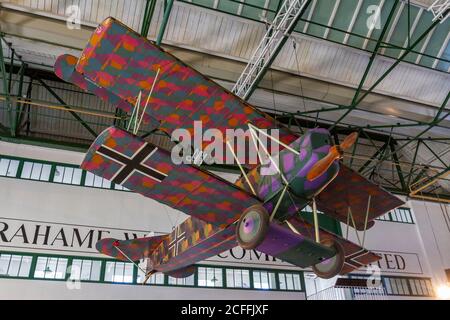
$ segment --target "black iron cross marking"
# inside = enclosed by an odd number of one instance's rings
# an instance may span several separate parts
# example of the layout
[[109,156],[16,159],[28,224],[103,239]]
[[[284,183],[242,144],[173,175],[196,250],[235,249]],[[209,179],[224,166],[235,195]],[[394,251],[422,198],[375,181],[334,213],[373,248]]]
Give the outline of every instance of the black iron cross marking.
[[129,157],[117,151],[103,145],[96,152],[122,165],[122,167],[113,177],[111,181],[117,184],[122,185],[131,175],[135,171],[136,171],[159,182],[161,182],[167,175],[155,169],[144,164],[145,161],[159,149],[147,143],[145,143],[141,148],[137,150],[133,156]]
[[181,229],[179,225],[176,230],[173,231],[173,237],[171,236],[172,241],[169,244],[169,252],[173,252],[172,257],[175,257],[178,253],[178,249],[181,243],[185,238],[186,231],[182,232],[181,233]]

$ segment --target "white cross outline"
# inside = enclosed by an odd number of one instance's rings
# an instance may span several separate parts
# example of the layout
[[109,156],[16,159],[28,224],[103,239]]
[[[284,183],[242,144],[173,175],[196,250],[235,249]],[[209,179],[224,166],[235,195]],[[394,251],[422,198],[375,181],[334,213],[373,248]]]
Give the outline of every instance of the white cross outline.
[[[144,142],[134,153],[131,157],[127,156],[127,155],[107,146],[103,144],[102,147],[120,155],[130,160],[131,160],[137,155],[138,155],[141,150],[148,145],[148,142]],[[117,176],[127,165],[121,162],[120,161],[102,153],[101,151],[97,150],[96,152],[106,158],[120,165],[122,167],[108,180],[113,181]],[[156,169],[145,164],[146,161],[155,153],[160,149],[156,147],[154,149],[140,164],[142,166],[157,172],[167,177],[168,175]],[[123,180],[122,184],[126,182],[132,174],[136,173],[136,172],[141,174],[158,182],[162,182],[162,181],[135,168]]]
[[365,266],[361,263],[353,259],[359,258],[366,255],[370,253],[371,252],[363,248],[360,249],[360,250],[354,253],[345,256],[345,264],[346,264],[356,269],[358,264],[361,267]]
[[170,253],[173,249],[173,257],[177,256],[178,254],[178,249],[181,242],[181,241],[185,240],[186,231],[185,231],[181,233],[180,234],[181,230],[180,226],[179,226],[171,233],[174,234],[173,238],[171,234],[171,238],[172,240],[169,244],[169,245],[168,249]]

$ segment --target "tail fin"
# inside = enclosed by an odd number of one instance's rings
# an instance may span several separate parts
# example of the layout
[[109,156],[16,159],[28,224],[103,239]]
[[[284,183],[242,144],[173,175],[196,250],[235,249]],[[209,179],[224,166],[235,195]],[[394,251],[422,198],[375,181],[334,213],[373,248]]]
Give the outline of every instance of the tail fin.
[[117,259],[124,261],[130,261],[128,260],[137,261],[149,257],[152,253],[167,236],[166,234],[162,236],[158,236],[141,238],[129,240],[120,240],[112,238],[108,238],[100,240],[96,243],[96,247],[99,252]]

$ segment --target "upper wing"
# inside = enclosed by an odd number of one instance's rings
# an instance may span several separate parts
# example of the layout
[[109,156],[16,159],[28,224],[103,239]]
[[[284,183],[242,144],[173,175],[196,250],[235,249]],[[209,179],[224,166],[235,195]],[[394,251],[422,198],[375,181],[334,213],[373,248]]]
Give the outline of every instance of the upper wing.
[[[192,134],[194,130],[194,121],[201,121],[203,131],[210,129],[219,130],[224,137],[227,129],[239,129],[248,130],[247,123],[250,123],[261,129],[279,129],[279,140],[287,145],[299,137],[266,114],[258,110],[195,70],[121,23],[112,18],[107,18],[95,31],[76,66],[76,70],[86,78],[122,98],[134,106],[138,93],[142,91],[142,104],[144,105],[154,83],[155,84],[146,113],[161,122],[160,128],[170,134],[176,129],[183,128],[188,130]],[[204,142],[204,148],[210,142]]]
[[362,230],[364,227],[369,197],[371,195],[370,204],[370,208],[367,223],[368,228],[373,225],[372,221],[376,218],[397,207],[405,203],[400,199],[371,182],[341,163],[340,171],[337,176],[317,197],[317,208],[324,213],[352,226],[354,226],[350,217],[348,217],[348,208],[350,207],[355,223],[357,229]]
[[204,221],[220,227],[224,227],[236,221],[245,209],[252,205],[261,203],[259,199],[229,182],[197,167],[183,164],[175,165],[171,160],[171,153],[166,150],[159,148],[123,130],[111,126],[99,135],[90,148],[81,166],[82,168],[136,192],[165,204]]
[[[60,79],[73,84],[86,91],[94,94],[99,97],[104,101],[112,104],[128,113],[131,113],[133,109],[133,105],[106,89],[87,79],[81,74],[74,69],[78,60],[75,56],[69,55],[60,55],[56,61],[54,67],[55,73]],[[159,125],[159,121],[145,113],[144,118],[145,123],[150,123],[151,128],[157,128]]]

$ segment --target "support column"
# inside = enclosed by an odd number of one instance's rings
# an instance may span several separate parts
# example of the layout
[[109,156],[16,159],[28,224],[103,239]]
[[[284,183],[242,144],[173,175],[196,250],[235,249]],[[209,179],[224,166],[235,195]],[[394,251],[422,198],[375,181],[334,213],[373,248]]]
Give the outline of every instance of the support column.
[[174,1],[175,0],[170,0],[166,3],[168,4],[165,6],[163,19],[160,27],[156,42],[157,45],[161,45],[162,40],[165,32],[170,15]]

